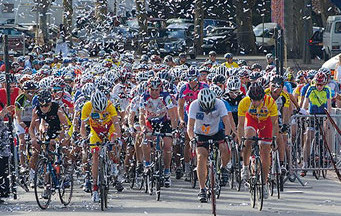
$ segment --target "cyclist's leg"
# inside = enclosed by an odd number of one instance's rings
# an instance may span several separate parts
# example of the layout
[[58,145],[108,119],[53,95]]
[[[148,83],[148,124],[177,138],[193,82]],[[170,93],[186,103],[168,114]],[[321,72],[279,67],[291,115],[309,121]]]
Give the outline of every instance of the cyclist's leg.
[[99,150],[100,148],[95,144],[101,143],[102,141],[96,132],[92,130],[90,134],[90,145],[92,156],[92,170],[91,168],[93,180],[93,184],[95,191],[97,188],[98,168],[99,164]]
[[197,147],[197,171],[199,183],[200,189],[205,189],[205,185],[207,177],[207,164],[208,152],[207,148],[203,147]]
[[305,140],[303,148],[303,168],[308,168],[308,162],[310,154],[311,143],[314,132],[314,122],[316,122],[312,119],[310,119],[309,122],[309,124],[306,131],[305,136]]
[[[267,182],[268,175],[270,168],[271,160],[270,162],[271,156],[270,158],[271,144],[272,140],[265,140],[260,142],[260,155],[262,164],[263,174],[263,178],[265,181],[263,182]],[[269,118],[261,123],[260,122],[259,128],[261,128],[259,131],[259,137],[262,138],[271,138],[273,134],[272,133],[273,128],[272,123],[270,118]]]

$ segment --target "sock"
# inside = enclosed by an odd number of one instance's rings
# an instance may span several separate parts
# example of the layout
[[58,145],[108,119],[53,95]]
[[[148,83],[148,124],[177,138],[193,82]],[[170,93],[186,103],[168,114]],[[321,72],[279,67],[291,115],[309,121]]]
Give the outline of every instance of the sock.
[[164,169],[164,174],[166,175],[170,174],[170,169],[169,168],[167,169],[168,168]]

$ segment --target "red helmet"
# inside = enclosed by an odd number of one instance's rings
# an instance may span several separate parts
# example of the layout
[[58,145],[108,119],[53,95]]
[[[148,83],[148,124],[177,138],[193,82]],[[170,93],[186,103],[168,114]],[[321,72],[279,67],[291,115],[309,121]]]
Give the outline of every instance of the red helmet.
[[326,74],[322,72],[318,72],[315,76],[314,79],[315,77],[316,84],[326,84],[327,80],[327,76]]

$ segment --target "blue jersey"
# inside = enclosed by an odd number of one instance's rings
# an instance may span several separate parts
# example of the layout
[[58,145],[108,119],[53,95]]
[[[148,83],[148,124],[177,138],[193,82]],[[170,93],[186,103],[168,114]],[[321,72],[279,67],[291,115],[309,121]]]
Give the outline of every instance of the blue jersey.
[[288,93],[291,94],[293,93],[293,89],[291,83],[286,81],[284,83],[284,87],[286,88]]
[[[231,110],[232,110],[230,105],[229,104],[226,100],[221,99],[223,102],[227,110],[227,112],[231,112]],[[222,120],[220,120],[219,126],[219,130],[220,130],[224,129],[224,125]]]

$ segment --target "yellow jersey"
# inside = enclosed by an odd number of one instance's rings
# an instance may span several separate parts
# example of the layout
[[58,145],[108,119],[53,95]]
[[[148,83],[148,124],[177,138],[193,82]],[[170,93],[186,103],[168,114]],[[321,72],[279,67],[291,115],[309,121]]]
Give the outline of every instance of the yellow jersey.
[[[283,107],[289,108],[290,107],[290,103],[291,103],[289,94],[285,91],[282,90],[281,94],[279,96],[276,100],[277,108],[279,111]],[[265,90],[265,94],[271,96],[271,93],[270,88],[268,88]]]
[[263,101],[259,107],[257,107],[253,106],[250,97],[246,97],[241,100],[238,107],[238,116],[246,116],[247,112],[252,118],[257,119],[260,121],[266,120],[269,117],[278,116],[278,112],[277,105],[275,101],[271,96],[267,95],[265,95]]
[[89,120],[89,124],[91,128],[109,128],[112,124],[112,117],[117,116],[117,112],[114,106],[109,101],[107,107],[104,111],[100,112],[95,111],[92,107],[92,105],[91,101],[87,101],[84,105],[82,109],[82,115],[81,120]]
[[239,66],[236,62],[232,62],[231,64],[227,62],[221,64],[228,68],[239,68]]

